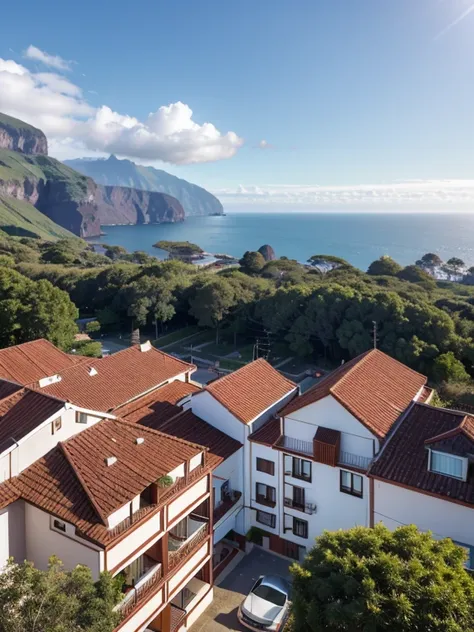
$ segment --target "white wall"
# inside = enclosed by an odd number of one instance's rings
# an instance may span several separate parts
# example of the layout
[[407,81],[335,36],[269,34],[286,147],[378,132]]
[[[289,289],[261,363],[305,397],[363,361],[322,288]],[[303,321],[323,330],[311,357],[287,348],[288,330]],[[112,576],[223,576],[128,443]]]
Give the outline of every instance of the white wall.
[[137,630],[145,630],[144,626],[156,617],[164,603],[164,592],[162,588],[150,599],[129,619],[121,626],[117,627],[120,632],[137,632]]
[[[233,454],[216,468],[213,471],[213,476],[218,477],[224,480],[218,481],[222,484],[225,480],[229,480],[231,489],[243,492],[244,479],[243,462],[243,455],[244,451],[241,447],[238,451]],[[220,498],[214,499],[218,502]],[[216,480],[216,487],[218,483]]]
[[186,629],[190,629],[191,627],[203,613],[211,604],[213,600],[213,591],[212,587],[206,595],[193,610],[187,618],[186,623]]
[[229,436],[243,443],[245,435],[244,433],[246,425],[239,420],[233,415],[210,394],[206,391],[202,391],[193,395],[191,401],[191,407],[193,412],[200,417]]
[[130,517],[131,507],[131,503],[129,502],[123,506],[118,509],[108,516],[107,520],[109,528],[113,528],[126,519]]
[[[269,447],[249,441],[250,465],[248,471],[252,474],[248,476],[250,489],[251,505],[254,509],[249,512],[249,520],[251,525],[272,533],[278,534],[280,530],[280,522],[282,514],[281,508],[283,504],[281,465],[281,453]],[[276,488],[276,493],[277,503],[275,508],[268,507],[258,504],[255,499],[257,481]],[[276,516],[275,528],[268,527],[256,521],[256,508],[262,511],[272,514]],[[256,466],[257,458],[262,458],[271,461],[275,463],[275,476],[257,471]]]
[[175,574],[168,582],[169,589],[168,591],[170,601],[183,586],[181,586],[192,572],[196,574],[209,559],[209,541],[206,541],[192,556]]
[[474,546],[474,508],[470,508],[401,487],[374,479],[374,523],[382,522],[392,530],[401,524],[415,524],[420,530],[425,531],[431,530],[436,538],[450,537],[458,542]]
[[[128,565],[144,551],[148,549],[152,544],[162,536],[164,529],[161,523],[161,518],[160,511],[148,519],[139,527],[134,530],[107,552],[107,570],[111,571],[117,569],[115,572]],[[143,543],[147,545],[142,547]],[[152,540],[153,536],[157,536]]]
[[339,430],[341,434],[341,450],[366,457],[373,457],[378,449],[378,441],[372,433],[330,395],[291,414],[284,419],[284,434],[287,436],[312,442],[318,425],[324,427]]
[[292,399],[296,390],[293,391],[283,398],[274,403],[270,408],[265,411],[259,416],[249,424],[250,432],[254,432],[258,429],[268,420],[277,414],[286,404],[286,403]]
[[18,500],[0,511],[0,570],[4,567],[9,557],[14,557],[16,562],[22,562],[26,557],[25,534],[25,512],[23,500]]
[[25,502],[25,523],[26,559],[30,560],[41,570],[46,570],[48,566],[48,559],[55,554],[63,563],[66,570],[71,570],[79,564],[85,565],[91,568],[93,578],[97,581],[100,570],[100,557],[98,547],[95,551],[92,544],[86,544],[77,537],[64,535],[50,528],[51,515]]
[[174,519],[188,508],[200,498],[208,492],[208,477],[204,477],[190,488],[189,490],[182,494],[168,506],[168,521],[170,526]]

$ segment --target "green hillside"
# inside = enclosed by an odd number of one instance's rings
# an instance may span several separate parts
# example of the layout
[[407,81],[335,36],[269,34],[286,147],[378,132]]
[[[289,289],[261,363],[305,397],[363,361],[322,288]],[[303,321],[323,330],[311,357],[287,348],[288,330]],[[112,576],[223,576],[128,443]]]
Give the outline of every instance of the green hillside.
[[87,178],[66,165],[51,157],[43,155],[26,155],[19,152],[4,149],[0,149],[0,184],[2,180],[9,182],[13,181],[22,182],[28,178],[42,179],[44,180],[53,179],[57,182],[65,182],[66,190],[70,195],[72,199],[81,199],[87,194]]
[[10,235],[33,237],[37,237],[48,240],[54,240],[64,238],[72,238],[77,239],[77,237],[67,230],[55,223],[29,203],[12,198],[0,195],[0,229]]
[[43,134],[43,132],[37,128],[23,121],[10,116],[0,112],[0,125],[8,126],[14,129],[21,130],[26,130],[34,133],[38,133]]

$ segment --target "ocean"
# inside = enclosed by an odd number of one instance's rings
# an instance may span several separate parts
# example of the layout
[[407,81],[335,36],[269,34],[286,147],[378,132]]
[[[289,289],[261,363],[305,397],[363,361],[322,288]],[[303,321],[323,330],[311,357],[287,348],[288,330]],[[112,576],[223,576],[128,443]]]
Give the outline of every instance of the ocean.
[[239,258],[246,250],[256,250],[265,243],[274,248],[277,257],[283,256],[305,262],[312,254],[329,254],[343,257],[356,267],[366,269],[371,262],[382,255],[389,255],[404,266],[413,263],[427,252],[436,252],[444,261],[454,256],[461,258],[469,266],[474,265],[474,214],[437,213],[397,214],[393,213],[291,212],[251,212],[234,210],[224,216],[188,217],[184,223],[153,225],[119,226],[107,226],[103,228],[106,235],[92,241],[112,245],[121,245],[129,251],[141,250],[164,259],[168,254],[152,247],[158,240],[191,241],[211,253],[225,253]]

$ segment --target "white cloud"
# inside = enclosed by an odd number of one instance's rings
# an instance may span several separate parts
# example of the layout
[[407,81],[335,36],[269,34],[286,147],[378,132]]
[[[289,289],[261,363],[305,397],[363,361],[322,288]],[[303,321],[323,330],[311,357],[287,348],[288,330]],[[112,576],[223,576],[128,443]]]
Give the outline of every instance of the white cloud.
[[193,119],[193,112],[189,106],[181,102],[159,107],[157,111],[150,113],[144,121],[113,111],[107,104],[95,109],[85,99],[80,88],[60,74],[43,72],[35,73],[11,60],[0,59],[0,110],[34,125],[43,130],[48,137],[52,153],[57,150],[61,158],[77,156],[79,149],[88,154],[92,152],[113,153],[134,159],[182,164],[201,163],[231,158],[244,142],[235,132],[222,133],[211,123],[198,124]]
[[32,45],[30,45],[24,53],[24,57],[30,59],[41,62],[46,65],[54,68],[58,70],[64,70],[62,71],[70,70],[71,63],[56,55],[52,55]]
[[274,146],[264,139],[263,139],[259,141],[255,148],[266,150],[264,149],[272,149],[275,147]]
[[298,185],[285,185],[239,186],[235,189],[219,189],[212,191],[226,204],[236,204],[242,207],[247,205],[272,206],[272,208],[293,206],[306,209],[329,210],[336,208],[351,210],[434,210],[438,208],[457,210],[472,210],[474,203],[474,180],[413,180],[385,184],[340,186]]

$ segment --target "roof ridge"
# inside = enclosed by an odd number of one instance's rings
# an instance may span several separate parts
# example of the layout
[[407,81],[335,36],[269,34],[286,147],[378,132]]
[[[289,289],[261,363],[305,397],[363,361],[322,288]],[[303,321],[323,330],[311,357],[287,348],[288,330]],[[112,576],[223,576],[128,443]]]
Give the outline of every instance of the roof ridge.
[[86,494],[89,500],[95,511],[99,517],[104,526],[107,526],[107,518],[109,517],[104,515],[100,507],[96,501],[91,491],[88,486],[85,482],[81,474],[76,467],[72,456],[69,452],[64,442],[59,442],[58,447],[64,456]]
[[[354,358],[353,358],[348,362],[354,361],[353,365],[342,375],[340,379],[338,379],[334,385],[330,387],[329,391],[332,393],[334,387],[343,382],[345,378],[352,374],[356,367],[360,367],[367,359],[368,357],[376,351],[376,349],[370,349],[360,354]],[[340,367],[344,367],[344,364],[341,364]]]

